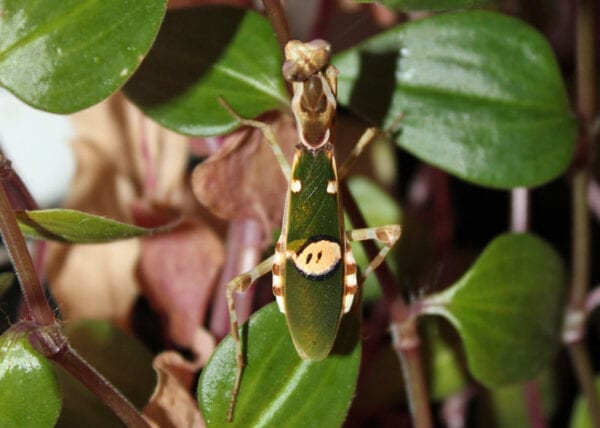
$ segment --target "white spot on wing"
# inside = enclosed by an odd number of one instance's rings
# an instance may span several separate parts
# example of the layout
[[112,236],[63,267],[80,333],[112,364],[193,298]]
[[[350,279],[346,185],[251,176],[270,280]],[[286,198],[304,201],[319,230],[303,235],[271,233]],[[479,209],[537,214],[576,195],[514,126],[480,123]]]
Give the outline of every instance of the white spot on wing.
[[327,188],[327,193],[330,194],[336,194],[337,192],[337,182],[334,180],[330,180],[332,181],[328,181]]
[[297,193],[302,189],[302,185],[301,181],[297,179],[293,179],[291,185],[291,190],[293,193]]

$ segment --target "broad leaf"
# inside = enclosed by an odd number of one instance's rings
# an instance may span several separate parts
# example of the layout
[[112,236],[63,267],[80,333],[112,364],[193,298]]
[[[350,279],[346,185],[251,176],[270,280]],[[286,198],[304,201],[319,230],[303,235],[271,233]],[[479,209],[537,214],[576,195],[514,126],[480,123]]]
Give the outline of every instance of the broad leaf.
[[62,394],[51,365],[43,356],[33,349],[25,335],[9,331],[0,337],[0,401],[1,405],[0,418],[0,427],[54,427],[61,409]]
[[[232,426],[250,426],[255,427],[278,426],[341,426],[344,420],[355,389],[360,359],[360,347],[357,343],[358,331],[358,321],[354,314],[348,314],[343,319],[338,338],[331,355],[323,361],[317,362],[300,359],[291,341],[284,317],[274,303],[258,311],[241,330],[246,351],[246,364],[238,397]],[[198,387],[199,404],[208,427],[225,425],[226,416],[235,375],[235,353],[232,339],[229,335],[216,350],[201,375]]]
[[454,325],[463,340],[470,370],[477,379],[487,386],[495,387],[531,379],[550,363],[559,345],[559,324],[565,275],[561,259],[551,247],[539,238],[528,234],[506,234],[495,239],[484,251],[476,262],[458,282],[442,292],[426,298],[424,312],[442,315]]
[[98,243],[149,235],[167,230],[175,224],[154,228],[145,228],[123,223],[107,218],[69,209],[49,209],[45,210],[25,211],[15,212],[20,228],[25,235],[32,238],[74,243]]
[[131,76],[150,47],[156,35],[165,10],[166,0],[146,0],[142,2],[134,0],[0,0],[0,84],[33,107],[57,113],[68,113],[83,109],[100,101],[114,92]]
[[570,163],[575,139],[576,127],[558,67],[550,47],[540,34],[518,20],[490,12],[464,12],[436,16],[396,27],[336,56],[333,62],[339,70],[339,98],[341,103],[378,125],[388,127],[401,126],[396,143],[418,157],[463,179],[487,186],[502,188],[539,185],[561,174]]
[[[127,397],[138,409],[142,409],[151,395],[156,379],[152,366],[152,354],[139,342],[108,321],[86,320],[68,324],[65,329],[65,333],[74,348],[95,368],[101,373]],[[119,419],[93,394],[71,375],[59,366],[55,366],[64,391],[64,405],[57,425],[63,427],[82,427],[82,421],[87,420],[86,426],[103,427],[121,426]]]
[[232,106],[237,113],[244,117],[252,118],[264,112],[287,105],[288,98],[281,74],[282,59],[279,47],[267,20],[253,11],[236,8],[211,6],[169,11],[154,46],[138,71],[125,87],[125,94],[149,116],[164,126],[184,134],[207,136],[225,134],[238,126],[237,120],[218,102],[219,96]]
[[378,3],[395,10],[401,10],[405,11],[416,10],[448,10],[467,7],[471,7],[480,4],[494,3],[494,0],[377,0],[379,1],[371,0],[358,0],[359,3]]

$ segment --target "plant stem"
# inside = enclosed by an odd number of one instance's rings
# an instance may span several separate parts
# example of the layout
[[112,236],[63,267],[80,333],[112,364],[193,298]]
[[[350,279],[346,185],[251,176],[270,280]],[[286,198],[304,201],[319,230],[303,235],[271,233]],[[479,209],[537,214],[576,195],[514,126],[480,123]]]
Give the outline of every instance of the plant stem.
[[290,39],[290,33],[288,23],[282,6],[280,0],[263,0],[263,4],[265,8],[266,13],[273,28],[282,51],[287,43]]
[[[521,187],[512,189],[510,196],[511,202],[510,223],[512,232],[521,233],[526,233],[529,229],[529,214],[530,196],[529,189]],[[547,424],[543,413],[541,400],[536,380],[532,379],[523,386],[523,392],[525,399],[525,403],[528,414],[531,427],[536,428],[545,428]]]
[[[374,271],[384,294],[384,299],[390,318],[392,335],[394,347],[401,365],[411,412],[413,423],[416,428],[428,428],[433,426],[421,354],[420,341],[416,324],[416,318],[404,300],[388,265],[385,261]],[[366,222],[348,188],[346,183],[342,182],[340,187],[345,209],[354,227],[359,228],[367,227]],[[378,251],[373,241],[361,241],[368,256],[371,260],[377,255]]]
[[101,375],[73,350],[61,332],[53,311],[46,298],[43,287],[39,281],[24,238],[19,228],[8,194],[7,188],[12,184],[17,186],[12,188],[13,194],[25,206],[35,205],[33,199],[19,177],[13,171],[8,160],[0,156],[0,232],[11,259],[20,284],[27,308],[33,320],[29,325],[29,337],[33,346],[45,356],[58,362],[94,393],[117,414],[125,424],[131,427],[150,427],[132,404]]
[[66,342],[66,346],[50,357],[58,363],[83,384],[111,409],[121,420],[128,427],[132,427],[149,428],[150,426],[133,405],[106,379],[89,364]]
[[516,188],[511,191],[511,230],[514,232],[526,232],[529,228],[529,190],[526,188],[520,187],[522,188]]
[[20,230],[9,199],[5,179],[10,176],[12,169],[9,162],[4,158],[0,158],[0,232],[4,241],[19,281],[28,311],[36,324],[42,326],[52,326],[56,321],[53,311],[48,303],[42,286],[39,281],[24,238]]
[[[563,333],[581,390],[585,398],[593,426],[600,426],[600,408],[594,382],[594,372],[583,340],[585,331],[585,316],[578,316],[585,313],[586,298],[590,280],[590,221],[587,200],[589,181],[589,163],[592,140],[591,135],[591,124],[595,115],[594,44],[594,0],[578,0],[577,5],[576,32],[577,92],[577,108],[582,121],[578,148],[571,185],[573,226],[572,235],[572,272],[570,298],[565,319],[565,329]],[[570,329],[570,319],[580,329],[573,334]]]

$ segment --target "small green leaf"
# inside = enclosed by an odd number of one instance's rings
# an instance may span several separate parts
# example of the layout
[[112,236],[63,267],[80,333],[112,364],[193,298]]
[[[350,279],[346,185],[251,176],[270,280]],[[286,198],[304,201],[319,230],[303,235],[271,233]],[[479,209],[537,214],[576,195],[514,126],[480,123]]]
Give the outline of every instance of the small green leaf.
[[495,2],[495,0],[377,0],[356,0],[360,3],[379,3],[389,8],[396,10],[410,11],[413,10],[449,10],[475,6],[479,4],[487,4]]
[[123,223],[107,218],[69,209],[50,209],[46,210],[23,211],[15,212],[20,228],[25,235],[32,238],[74,243],[99,243],[150,235],[167,230],[175,224],[154,228],[145,228]]
[[141,62],[156,35],[165,10],[166,0],[63,0],[59,1],[41,0],[0,0],[0,84],[33,107],[57,113],[68,113],[83,109],[104,99],[124,84]]
[[[284,317],[274,303],[258,311],[241,329],[247,356],[241,386],[236,405],[232,427],[311,426],[333,427],[342,425],[354,393],[360,361],[360,346],[356,344],[358,336],[358,320],[352,312],[344,317],[332,354],[323,361],[318,362],[300,359],[291,341]],[[224,426],[235,374],[235,353],[232,339],[229,335],[216,350],[201,375],[198,386],[198,401],[208,427]]]
[[61,390],[50,363],[33,348],[24,334],[19,334],[9,331],[0,337],[0,401],[1,405],[0,418],[0,427],[54,427],[61,409],[62,397]]
[[[114,385],[140,410],[147,403],[156,382],[156,376],[152,368],[152,354],[139,342],[109,322],[96,320],[85,320],[67,324],[64,330],[72,345],[85,359]],[[64,406],[58,422],[59,427],[82,427],[82,421],[87,421],[86,426],[95,427],[117,427],[122,425],[118,418],[93,394],[71,375],[59,366],[55,367],[64,390]]]
[[190,9],[177,9],[168,12],[155,44],[140,68],[125,87],[126,95],[149,116],[164,126],[184,134],[205,136],[225,134],[238,126],[237,120],[219,104],[218,98],[222,97],[241,116],[251,118],[269,110],[280,108],[287,105],[289,100],[281,74],[282,59],[279,47],[267,20],[255,12],[238,8],[209,6]]
[[539,185],[560,175],[570,164],[576,133],[576,125],[556,61],[549,45],[539,33],[518,20],[490,12],[475,11],[440,15],[396,27],[334,57],[333,63],[339,70],[339,101],[379,126],[401,126],[396,140],[400,146],[425,161],[466,180],[491,187],[504,188]]
[[477,379],[490,388],[531,379],[550,363],[559,345],[559,322],[561,314],[561,304],[565,281],[565,273],[561,259],[551,247],[539,238],[529,234],[505,234],[495,239],[484,251],[476,262],[460,280],[442,292],[425,299],[423,312],[442,315],[454,325],[463,340],[470,370]]

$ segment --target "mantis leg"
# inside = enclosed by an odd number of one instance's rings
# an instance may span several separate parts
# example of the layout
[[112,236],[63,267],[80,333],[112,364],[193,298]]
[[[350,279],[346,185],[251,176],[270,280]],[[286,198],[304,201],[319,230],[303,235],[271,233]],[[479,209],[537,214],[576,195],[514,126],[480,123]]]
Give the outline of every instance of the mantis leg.
[[289,182],[291,174],[291,169],[289,163],[285,157],[270,125],[266,123],[259,121],[244,118],[238,115],[228,103],[223,98],[218,98],[221,104],[232,116],[238,120],[241,125],[252,127],[260,130],[273,152],[281,168],[284,175]]
[[235,405],[236,398],[239,391],[241,381],[241,377],[244,365],[244,361],[238,327],[237,317],[235,309],[233,294],[246,291],[257,279],[271,271],[273,264],[274,256],[271,256],[249,271],[241,274],[237,276],[228,282],[226,291],[226,295],[231,326],[231,334],[234,342],[236,354],[236,376],[231,396],[227,419],[231,421],[233,417],[233,413]]
[[362,274],[360,283],[380,265],[384,260],[386,256],[396,243],[400,237],[401,233],[401,225],[386,225],[378,227],[350,230],[346,232],[346,236],[349,242],[355,241],[376,240],[383,243],[384,245],[374,259],[369,264]]
[[367,128],[363,133],[348,156],[338,170],[338,176],[341,180],[346,176],[362,153],[367,148],[369,144],[381,136],[386,136],[390,139],[392,134],[404,116],[401,112],[395,120],[384,130],[374,127]]

